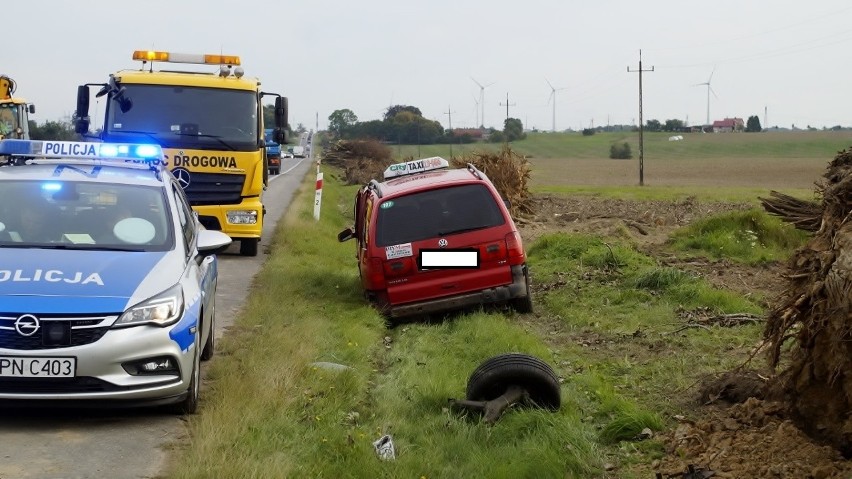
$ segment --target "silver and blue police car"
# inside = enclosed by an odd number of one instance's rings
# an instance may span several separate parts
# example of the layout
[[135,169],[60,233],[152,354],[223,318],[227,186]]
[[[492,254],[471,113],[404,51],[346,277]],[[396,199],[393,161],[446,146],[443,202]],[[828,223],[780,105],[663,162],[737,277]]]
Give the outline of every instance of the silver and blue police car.
[[40,403],[70,405],[100,400],[117,404],[170,404],[181,413],[195,413],[199,399],[201,362],[213,356],[217,273],[216,252],[222,251],[231,241],[227,235],[201,227],[180,186],[166,168],[160,146],[148,145],[12,140],[1,140],[0,149],[0,195],[0,400],[24,400],[24,404]]

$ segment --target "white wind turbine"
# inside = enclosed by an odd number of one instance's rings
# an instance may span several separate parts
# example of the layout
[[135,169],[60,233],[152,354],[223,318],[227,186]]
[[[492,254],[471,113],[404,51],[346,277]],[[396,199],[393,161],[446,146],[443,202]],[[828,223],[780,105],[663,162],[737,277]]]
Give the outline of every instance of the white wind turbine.
[[479,108],[480,102],[475,95],[472,95],[474,100],[475,105],[474,109],[476,118],[476,125],[479,125]]
[[707,85],[707,103],[706,124],[704,125],[710,126],[710,93],[712,92],[714,97],[718,98],[714,90],[712,89],[711,84],[712,77],[715,72],[715,66],[709,77],[707,82],[699,83],[692,86],[698,86]]
[[493,82],[487,85],[482,84],[473,78],[470,78],[479,86],[480,90],[480,97],[479,102],[481,109],[481,113],[480,122],[481,120],[480,128],[484,128],[484,107],[485,103],[484,98],[484,93],[485,89],[493,85]]
[[551,89],[551,93],[548,98],[548,103],[553,102],[552,113],[552,132],[556,132],[556,92],[567,89],[568,88],[556,88],[545,78],[547,83]]

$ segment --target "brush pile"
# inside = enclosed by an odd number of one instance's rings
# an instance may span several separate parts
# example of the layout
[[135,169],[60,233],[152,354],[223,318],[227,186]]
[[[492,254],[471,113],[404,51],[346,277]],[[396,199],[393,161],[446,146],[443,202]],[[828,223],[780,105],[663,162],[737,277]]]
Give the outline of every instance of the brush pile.
[[341,168],[344,172],[344,181],[350,185],[356,184],[361,185],[368,183],[371,179],[380,179],[384,170],[393,162],[391,158],[391,150],[386,145],[374,140],[338,140],[325,150],[322,157],[322,163]]
[[796,225],[815,232],[812,238],[794,254],[789,263],[788,285],[769,314],[764,336],[770,347],[770,364],[775,367],[782,363],[784,367],[773,387],[788,406],[791,417],[809,435],[833,445],[847,457],[852,455],[852,381],[852,220],[852,152],[844,150],[838,153],[817,185],[817,193],[821,199],[818,218],[810,221],[802,221],[802,215],[790,214]]
[[509,145],[505,144],[499,152],[475,152],[459,157],[454,157],[451,161],[451,166],[458,168],[466,167],[468,163],[485,173],[494,185],[502,197],[510,202],[510,212],[515,219],[520,215],[530,215],[534,212],[532,200],[528,185],[530,180],[531,169],[529,163],[525,157],[513,151]]

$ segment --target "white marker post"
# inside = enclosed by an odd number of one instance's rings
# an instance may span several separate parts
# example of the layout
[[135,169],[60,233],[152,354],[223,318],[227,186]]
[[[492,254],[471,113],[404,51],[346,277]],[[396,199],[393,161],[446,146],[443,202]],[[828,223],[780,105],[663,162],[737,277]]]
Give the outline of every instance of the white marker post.
[[320,217],[321,201],[323,177],[323,173],[319,172],[317,173],[316,188],[315,196],[314,215],[313,213],[314,219],[318,221]]

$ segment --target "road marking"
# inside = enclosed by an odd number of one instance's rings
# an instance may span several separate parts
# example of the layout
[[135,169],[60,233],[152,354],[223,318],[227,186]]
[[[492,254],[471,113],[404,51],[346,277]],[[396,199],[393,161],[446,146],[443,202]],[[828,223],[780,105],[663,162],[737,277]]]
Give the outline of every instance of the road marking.
[[285,171],[274,176],[269,179],[269,182],[275,181],[278,178],[282,177],[282,176],[296,168],[301,162],[305,160],[305,158],[301,158],[295,165]]

